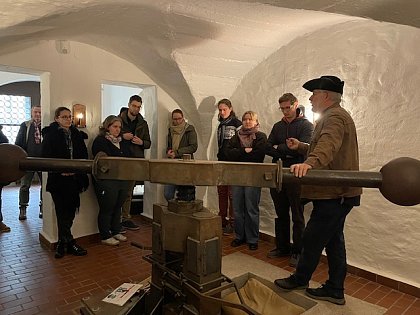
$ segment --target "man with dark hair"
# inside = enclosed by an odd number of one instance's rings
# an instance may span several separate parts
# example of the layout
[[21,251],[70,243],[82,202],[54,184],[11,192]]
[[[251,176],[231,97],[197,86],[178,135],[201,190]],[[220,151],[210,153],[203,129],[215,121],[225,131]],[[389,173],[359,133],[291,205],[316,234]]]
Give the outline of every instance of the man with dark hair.
[[[123,140],[129,143],[131,157],[144,158],[144,149],[150,149],[151,143],[148,125],[140,113],[140,111],[142,104],[142,98],[138,95],[134,95],[129,98],[128,109],[122,110],[119,116],[121,117],[123,123],[122,128],[122,132]],[[131,218],[130,212],[133,190],[135,186],[136,182],[132,180],[130,187],[128,196],[122,207],[122,227],[131,230],[138,230],[139,226],[129,219]]]
[[[361,188],[356,187],[314,186],[302,186],[302,196],[313,201],[313,210],[304,232],[303,239],[303,246],[300,259],[297,265],[296,272],[287,278],[274,280],[276,285],[285,290],[306,289],[306,294],[312,298],[320,300],[324,300],[341,305],[345,304],[344,291],[344,282],[347,270],[345,243],[343,231],[346,217],[354,206],[360,205]],[[354,121],[346,110],[340,106],[344,82],[334,76],[324,76],[306,82],[303,87],[312,92],[311,100],[313,112],[320,114],[311,143],[307,144],[293,138],[287,140],[288,148],[307,154],[306,160],[302,163],[291,165],[290,170],[298,178],[305,176],[310,169],[344,170],[359,171],[359,162],[357,136]],[[318,264],[322,252],[325,247],[329,268],[329,279],[320,288],[314,289],[307,288],[310,279]]]
[[[20,126],[16,139],[15,144],[19,146],[26,151],[29,157],[41,157],[42,153],[41,146],[41,107],[38,105],[34,105],[31,110],[31,119],[22,123]],[[37,174],[42,187],[42,172],[28,171],[22,178],[19,193],[19,207],[20,211],[19,216],[19,220],[27,220],[26,212],[29,202],[29,191],[35,172]],[[39,218],[42,218],[42,192],[40,188]]]
[[[295,267],[299,258],[302,244],[302,236],[305,225],[303,212],[304,208],[300,201],[300,185],[292,184],[287,185],[283,185],[281,191],[274,188],[270,189],[270,193],[273,201],[277,217],[275,223],[276,248],[270,251],[267,255],[270,258],[290,256],[289,264]],[[291,93],[285,93],[279,99],[279,108],[283,115],[282,119],[273,126],[267,142],[266,154],[273,157],[272,162],[276,163],[279,159],[282,160],[283,167],[290,167],[290,165],[303,162],[306,156],[288,148],[286,144],[286,140],[291,137],[295,138],[305,143],[309,143],[311,139],[313,130],[313,125],[303,115],[299,107],[297,98]],[[290,244],[290,211],[292,215],[293,227],[293,245]]]

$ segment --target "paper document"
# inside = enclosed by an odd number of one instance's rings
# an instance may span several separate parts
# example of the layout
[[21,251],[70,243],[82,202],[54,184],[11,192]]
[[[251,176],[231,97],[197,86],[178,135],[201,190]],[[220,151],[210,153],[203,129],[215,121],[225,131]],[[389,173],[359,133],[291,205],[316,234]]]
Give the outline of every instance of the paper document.
[[143,284],[124,283],[121,285],[112,292],[105,297],[102,301],[110,303],[117,305],[122,306],[141,288],[143,287]]

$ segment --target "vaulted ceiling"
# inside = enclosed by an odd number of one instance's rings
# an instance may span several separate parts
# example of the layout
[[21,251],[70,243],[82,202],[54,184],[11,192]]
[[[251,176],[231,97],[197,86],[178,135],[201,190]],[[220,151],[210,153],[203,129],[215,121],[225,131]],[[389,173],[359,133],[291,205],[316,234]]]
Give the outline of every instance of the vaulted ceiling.
[[147,74],[179,103],[194,108],[208,95],[219,97],[230,96],[244,76],[257,65],[276,51],[299,37],[323,29],[328,30],[350,21],[361,21],[365,18],[420,27],[420,0],[339,0],[299,0],[269,1],[238,0],[234,1],[202,0],[118,0],[0,0],[0,54],[10,53],[43,40],[65,40],[78,41],[104,49],[132,63]]

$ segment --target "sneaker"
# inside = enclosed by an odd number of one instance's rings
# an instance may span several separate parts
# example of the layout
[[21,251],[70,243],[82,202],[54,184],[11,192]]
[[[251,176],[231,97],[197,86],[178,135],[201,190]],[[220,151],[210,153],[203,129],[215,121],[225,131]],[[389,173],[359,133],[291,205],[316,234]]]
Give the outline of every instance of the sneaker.
[[277,279],[274,281],[275,285],[284,291],[299,290],[306,289],[308,286],[308,284],[299,284],[296,280],[295,275],[291,274],[288,278],[278,279]]
[[276,248],[272,250],[271,250],[267,253],[267,257],[270,258],[287,257],[291,255],[290,251],[282,251]]
[[10,232],[11,231],[10,227],[9,227],[5,224],[2,222],[0,222],[0,233],[6,232]]
[[306,295],[314,299],[319,300],[327,301],[336,304],[340,305],[344,305],[345,303],[344,293],[341,291],[337,292],[336,290],[332,290],[327,287],[324,284],[320,287],[315,289],[311,288],[306,289]]
[[113,238],[119,241],[127,241],[127,237],[121,234],[115,234],[117,235],[113,235]]
[[237,247],[243,245],[241,244],[245,244],[245,241],[239,239],[235,239],[231,242],[231,246],[233,247]]
[[292,254],[289,260],[289,266],[293,267],[297,268],[296,267],[298,263],[300,258],[300,254]]
[[234,230],[233,229],[232,225],[229,224],[224,227],[223,228],[223,235],[228,235],[232,234]]
[[120,242],[116,239],[114,237],[110,237],[110,238],[103,240],[101,240],[101,243],[105,245],[112,246],[120,245],[119,244]]
[[125,220],[121,222],[122,227],[126,228],[124,229],[133,230],[138,230],[141,228],[132,221],[130,220]]

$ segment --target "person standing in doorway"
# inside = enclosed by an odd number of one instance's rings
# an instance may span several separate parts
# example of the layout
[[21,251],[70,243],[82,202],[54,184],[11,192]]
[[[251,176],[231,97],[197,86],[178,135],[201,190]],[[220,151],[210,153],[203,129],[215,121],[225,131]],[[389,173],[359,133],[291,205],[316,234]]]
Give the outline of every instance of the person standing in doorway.
[[[184,154],[189,154],[192,160],[193,159],[193,155],[197,150],[198,146],[197,135],[194,126],[189,124],[185,121],[183,113],[181,109],[176,109],[172,111],[171,117],[172,121],[168,131],[167,148],[167,157],[171,159],[178,159],[182,158]],[[167,201],[174,199],[178,186],[174,185],[164,185],[164,196]],[[185,186],[188,192],[188,196],[192,196],[195,195],[195,186]]]
[[[228,161],[224,151],[229,141],[235,134],[237,130],[243,123],[237,118],[230,100],[228,99],[223,99],[218,102],[218,109],[219,113],[218,117],[219,123],[217,131],[218,149],[217,157],[219,161]],[[234,231],[233,226],[234,222],[234,214],[232,200],[232,194],[231,187],[227,185],[217,185],[219,207],[219,211],[218,215],[222,218],[222,226],[224,234],[230,234]]]
[[[121,111],[120,115],[122,122],[122,141],[129,145],[130,153],[130,157],[139,158],[144,158],[145,156],[144,150],[149,149],[151,145],[151,142],[148,125],[146,121],[140,113],[140,110],[142,106],[142,98],[138,95],[134,95],[129,98],[128,109]],[[138,230],[139,226],[132,221],[130,213],[133,190],[136,184],[136,181],[131,181],[127,197],[122,207],[122,227],[131,230]]]
[[[345,304],[344,291],[344,282],[347,271],[346,253],[344,235],[345,219],[354,206],[360,205],[361,188],[356,187],[317,186],[304,185],[302,189],[302,196],[311,200],[313,204],[313,209],[303,235],[303,245],[300,258],[295,273],[289,277],[275,280],[276,285],[285,290],[306,289],[306,293],[309,297],[341,305]],[[359,171],[359,155],[356,128],[353,120],[349,113],[340,105],[343,92],[344,82],[336,76],[323,76],[306,82],[303,87],[312,92],[310,99],[313,112],[319,113],[320,117],[317,121],[312,140],[310,144],[301,142],[295,138],[288,138],[287,143],[289,148],[308,155],[304,162],[291,165],[290,170],[295,176],[300,178],[305,176],[309,170],[314,169]],[[310,279],[318,264],[322,252],[325,248],[327,256],[329,269],[328,273],[329,277],[325,284],[318,288],[307,288]]]
[[[305,226],[304,217],[304,208],[300,200],[300,185],[292,184],[287,185],[283,184],[280,192],[275,188],[270,188],[270,194],[272,198],[277,217],[275,221],[276,248],[270,251],[267,255],[270,258],[290,256],[289,264],[295,268],[301,251],[303,230]],[[272,162],[275,163],[281,159],[283,167],[290,167],[292,164],[303,163],[305,156],[287,147],[286,140],[291,137],[295,138],[304,143],[309,143],[311,139],[313,130],[313,125],[306,119],[298,106],[298,99],[291,93],[285,93],[278,99],[279,109],[283,115],[282,119],[274,125],[268,138],[267,145],[266,154],[273,157]],[[293,227],[292,232],[293,245],[290,244],[290,211],[292,215]]]
[[[16,139],[15,144],[27,152],[28,157],[41,157],[42,153],[41,138],[41,108],[38,104],[31,108],[31,119],[22,123],[20,126]],[[29,192],[34,175],[36,172],[42,187],[42,172],[36,171],[27,171],[21,179],[21,184],[19,192],[19,220],[26,220],[27,218],[26,214],[29,203]],[[42,219],[42,189],[40,189],[39,216]]]

